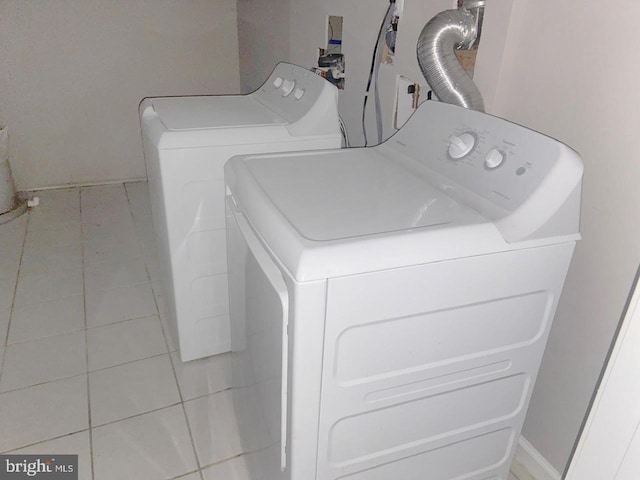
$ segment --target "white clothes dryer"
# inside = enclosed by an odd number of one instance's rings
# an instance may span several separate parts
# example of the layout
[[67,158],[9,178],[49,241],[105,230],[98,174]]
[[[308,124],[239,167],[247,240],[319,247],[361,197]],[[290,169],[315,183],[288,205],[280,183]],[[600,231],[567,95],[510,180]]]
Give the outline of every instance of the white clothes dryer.
[[225,167],[231,300],[233,396],[238,425],[252,480],[443,480],[447,479],[506,480],[563,284],[579,232],[582,162],[574,151],[555,140],[493,116],[437,102],[425,102],[395,136],[374,148],[234,157]]
[[265,84],[249,95],[148,98],[141,103],[140,113],[153,219],[163,287],[167,301],[169,326],[182,360],[186,361],[224,352],[230,349],[224,198],[223,166],[232,155],[265,152],[340,148],[342,140],[337,109],[337,89],[319,76],[298,66],[279,63]]

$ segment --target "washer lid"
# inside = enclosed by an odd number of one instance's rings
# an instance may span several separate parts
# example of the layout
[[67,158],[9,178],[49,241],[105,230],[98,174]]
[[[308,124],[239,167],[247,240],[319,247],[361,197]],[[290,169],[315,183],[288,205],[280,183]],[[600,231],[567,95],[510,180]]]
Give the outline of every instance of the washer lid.
[[309,240],[321,242],[395,232],[425,227],[445,226],[451,223],[479,216],[398,164],[369,149],[335,152],[323,155],[303,154],[263,158],[248,158],[245,162],[246,169],[263,191],[265,195],[302,237]]
[[246,216],[255,230],[286,269],[299,281],[309,281],[497,252],[515,248],[506,244],[493,223],[476,211],[455,200],[397,161],[374,148],[257,155],[233,157],[225,166],[225,179],[233,200],[229,205],[230,210]]
[[285,119],[250,96],[211,96],[154,98],[151,105],[167,129],[175,131],[188,130],[199,130],[268,125],[283,125],[287,124]]
[[507,246],[493,224],[477,212],[454,200],[402,165],[374,149],[349,149],[234,157],[225,165],[225,179],[232,195],[231,209],[245,214],[259,235],[288,271],[299,281],[307,281],[433,262],[503,250]]

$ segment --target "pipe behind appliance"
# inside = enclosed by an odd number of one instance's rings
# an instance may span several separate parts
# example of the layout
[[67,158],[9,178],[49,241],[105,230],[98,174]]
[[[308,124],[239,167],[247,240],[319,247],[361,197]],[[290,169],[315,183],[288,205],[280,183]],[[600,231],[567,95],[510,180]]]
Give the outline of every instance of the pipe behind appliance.
[[[418,62],[425,78],[436,95],[441,101],[479,111],[484,111],[484,105],[481,94],[472,79],[462,67],[455,56],[455,49],[468,48],[473,45],[478,36],[478,17],[480,10],[484,5],[483,0],[473,2],[466,2],[462,8],[444,11],[436,15],[424,26],[417,43],[417,52]],[[470,9],[476,10],[476,14],[472,13]]]

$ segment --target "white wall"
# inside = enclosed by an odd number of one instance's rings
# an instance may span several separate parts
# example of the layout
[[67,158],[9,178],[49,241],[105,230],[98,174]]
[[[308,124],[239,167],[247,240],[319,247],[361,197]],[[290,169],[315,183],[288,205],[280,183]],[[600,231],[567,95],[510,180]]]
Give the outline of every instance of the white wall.
[[[364,143],[361,124],[362,107],[374,46],[380,25],[389,4],[388,0],[352,0],[348,2],[337,0],[318,1],[312,0],[238,0],[238,32],[240,52],[241,80],[243,92],[249,92],[261,84],[278,61],[287,61],[309,68],[317,65],[318,49],[327,45],[327,19],[329,15],[344,16],[343,35],[343,51],[346,61],[346,89],[340,92],[339,112],[346,124],[352,145],[358,146]],[[384,139],[395,132],[392,125],[396,75],[403,75],[423,85],[423,100],[428,89],[416,60],[416,43],[424,24],[437,13],[455,6],[455,0],[404,0],[404,11],[399,24],[396,53],[393,65],[382,65],[380,69],[380,83]],[[376,143],[373,94],[367,106],[367,131],[370,145]]]
[[10,126],[11,162],[19,189],[31,189],[36,187],[142,177],[145,173],[137,116],[137,105],[144,96],[226,93],[237,93],[239,88],[237,36],[235,0],[54,0],[1,0],[0,6],[0,118]]
[[278,62],[290,60],[289,19],[289,0],[237,0],[238,34],[240,62],[240,72],[241,92],[246,93],[254,91],[264,82]]
[[[307,67],[317,66],[318,47],[326,47],[327,37],[327,16],[332,15],[343,16],[343,51],[346,62],[346,75],[345,90],[340,93],[339,111],[347,127],[352,145],[363,145],[361,122],[363,100],[370,68],[372,54],[378,31],[388,5],[388,0],[352,0],[347,2],[339,0],[292,0],[290,9],[291,49],[291,62]],[[396,131],[391,127],[396,75],[403,75],[426,86],[416,59],[416,45],[419,34],[426,22],[439,12],[455,6],[454,0],[404,0],[404,11],[399,24],[394,66],[382,65],[380,69],[381,99],[383,110],[384,139]],[[368,117],[367,128],[369,145],[376,144],[373,119],[374,107],[373,96],[370,96],[367,107]]]
[[475,76],[486,98],[488,111],[562,140],[581,153],[585,166],[581,227],[583,239],[578,245],[560,304],[523,432],[528,441],[559,470],[563,470],[587,407],[640,258],[640,161],[636,143],[640,126],[640,65],[635,60],[640,34],[636,24],[640,14],[640,4],[634,0],[614,0],[606,2],[558,2],[554,0],[504,0],[500,2],[487,2],[486,20]]

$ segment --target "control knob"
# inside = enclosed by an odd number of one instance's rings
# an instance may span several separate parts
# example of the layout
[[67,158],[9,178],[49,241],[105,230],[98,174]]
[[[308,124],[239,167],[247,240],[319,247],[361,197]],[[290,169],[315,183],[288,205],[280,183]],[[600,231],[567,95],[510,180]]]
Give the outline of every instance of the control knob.
[[485,164],[487,168],[492,169],[499,167],[503,163],[505,159],[505,155],[499,150],[493,147],[487,154],[485,158]]
[[451,135],[448,140],[449,144],[448,152],[451,158],[455,159],[459,159],[465,156],[473,149],[476,140],[474,136],[470,133],[464,133],[459,135]]

